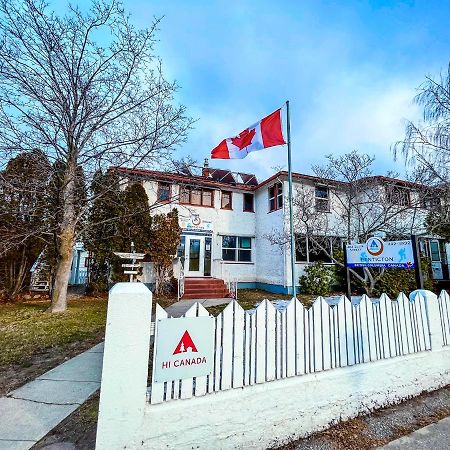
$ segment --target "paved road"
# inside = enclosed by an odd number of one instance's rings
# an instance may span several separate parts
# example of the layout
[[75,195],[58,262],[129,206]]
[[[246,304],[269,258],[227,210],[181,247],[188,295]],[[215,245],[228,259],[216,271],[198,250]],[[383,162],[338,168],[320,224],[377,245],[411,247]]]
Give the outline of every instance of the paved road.
[[446,417],[438,422],[417,430],[411,434],[393,441],[379,449],[394,450],[398,449],[409,450],[448,450],[450,447],[450,417]]

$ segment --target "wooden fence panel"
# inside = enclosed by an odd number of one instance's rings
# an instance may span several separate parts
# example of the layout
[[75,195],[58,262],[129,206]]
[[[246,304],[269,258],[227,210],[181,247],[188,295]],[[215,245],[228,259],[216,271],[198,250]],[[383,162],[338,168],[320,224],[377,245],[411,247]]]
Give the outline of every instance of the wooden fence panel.
[[[207,384],[208,386],[210,379],[209,381],[210,376],[208,374],[207,376],[195,377],[194,380],[194,390],[195,396],[202,396],[206,394],[207,390]],[[198,317],[202,317],[209,316],[209,312],[199,303],[197,303],[197,307],[196,316]]]
[[288,304],[284,312],[285,318],[286,334],[285,332],[286,338],[285,342],[286,350],[285,354],[286,362],[286,376],[289,377],[296,375],[296,369],[297,361],[296,354],[297,338],[296,340],[297,332],[297,323],[296,325],[297,316],[296,312],[298,305],[298,300],[292,299]]
[[265,382],[266,362],[267,353],[266,350],[266,330],[267,310],[269,302],[266,298],[258,306],[254,314],[255,322],[255,340],[256,338],[255,347],[255,379],[256,383],[261,383]]
[[[296,299],[292,299],[285,308],[278,310],[267,300],[263,300],[255,310],[247,312],[233,299],[215,319],[214,350],[213,368],[211,375],[163,383],[151,382],[150,401],[153,404],[171,400],[191,398],[222,390],[226,390],[288,377],[353,365],[430,349],[430,339],[424,299],[419,294],[413,303],[402,293],[393,301],[385,294],[375,301],[364,295],[360,300],[353,298],[351,302],[343,296],[339,299],[318,297],[308,310]],[[450,344],[450,298],[444,291],[439,297],[439,311],[443,337],[443,345]],[[200,317],[210,315],[202,305],[196,303],[185,313],[184,317]],[[167,314],[160,306],[156,305],[155,341],[158,335],[158,320],[167,319]],[[153,353],[153,365],[156,360],[156,352]]]
[[[151,398],[150,400],[152,404],[160,403],[165,400],[165,391],[167,388],[167,384],[171,385],[171,383],[164,382],[160,383],[155,382],[153,375],[152,379],[151,390]],[[156,350],[155,345],[157,337],[158,331],[158,322],[160,319],[164,319],[168,317],[168,315],[164,309],[158,304],[156,304],[155,313],[155,330],[154,334],[153,355],[153,368],[156,364]]]
[[244,338],[245,316],[245,311],[237,301],[233,300],[232,303],[234,310],[234,319],[233,342],[233,357],[232,380],[232,387],[235,388],[244,386]]

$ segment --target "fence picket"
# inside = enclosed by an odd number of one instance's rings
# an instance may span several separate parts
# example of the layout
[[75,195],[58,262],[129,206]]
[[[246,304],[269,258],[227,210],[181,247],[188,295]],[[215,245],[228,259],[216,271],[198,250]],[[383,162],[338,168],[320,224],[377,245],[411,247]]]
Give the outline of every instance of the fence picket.
[[[152,404],[160,403],[164,401],[164,393],[168,383],[158,383],[154,381],[154,376],[152,377],[151,394],[151,400],[150,400]],[[156,304],[155,311],[155,326],[153,346],[153,369],[156,364],[156,350],[155,345],[158,332],[158,320],[167,318],[168,316],[167,312],[158,304]]]
[[245,311],[237,301],[233,300],[232,302],[234,310],[234,326],[233,334],[234,338],[233,345],[233,356],[232,379],[232,388],[241,387],[244,385],[244,337],[245,315]]
[[255,383],[261,383],[265,381],[266,363],[266,335],[265,331],[267,316],[267,310],[269,301],[265,299],[257,306],[254,317],[255,317],[255,341],[256,339],[255,348]]
[[221,363],[222,341],[222,323],[223,313],[220,313],[215,320],[215,343],[214,358],[213,379],[211,385],[211,390],[216,391],[220,391],[221,375]]
[[305,373],[305,363],[307,356],[305,351],[304,318],[305,314],[305,310],[304,306],[300,303],[298,299],[295,299],[295,352],[296,364],[295,362],[296,371],[295,375],[300,375]]
[[250,326],[251,317],[249,313],[245,313],[244,318],[244,385],[249,385],[251,376],[250,369],[251,369],[250,358],[251,347],[250,336]]
[[282,352],[283,348],[282,343],[282,319],[280,311],[276,310],[275,313],[275,332],[276,354],[275,363],[276,379],[282,379]]
[[[194,378],[187,378],[179,381],[181,389],[180,390],[180,398],[184,399],[193,397],[193,395],[195,380]],[[194,303],[186,312],[182,317],[197,317],[199,308],[199,303]]]
[[439,310],[440,314],[442,335],[443,346],[450,345],[450,329],[449,306],[449,297],[448,293],[444,290],[442,290],[438,298]]
[[232,362],[233,340],[233,318],[234,320],[233,304],[229,303],[223,311],[222,314],[222,331],[223,335],[222,340],[222,351],[221,374],[221,390],[226,390],[231,388],[232,374]]
[[297,342],[296,338],[297,332],[297,327],[296,320],[297,316],[296,311],[298,307],[298,300],[294,298],[289,302],[286,308],[284,314],[285,315],[286,331],[285,336],[286,334],[286,376],[289,377],[294,376],[296,373],[297,358],[296,357],[296,348]]
[[266,312],[266,331],[265,335],[266,347],[266,364],[265,377],[266,381],[270,381],[275,379],[276,369],[276,336],[275,332],[276,310],[270,301],[268,302]]
[[323,301],[322,297],[318,297],[314,302],[312,306],[310,311],[312,320],[312,333],[313,355],[312,363],[314,372],[322,371],[324,367],[323,354],[323,343],[322,334],[323,330],[322,315],[322,307],[323,309],[322,301]]
[[[195,396],[202,396],[206,394],[207,390],[207,385],[209,382],[210,375],[206,375],[208,376],[195,377]],[[198,317],[202,317],[209,316],[209,312],[199,303],[197,303],[197,312],[196,316]]]
[[374,360],[375,342],[374,332],[373,315],[372,311],[373,305],[372,301],[367,295],[363,295],[359,306],[360,312],[361,329],[362,357],[362,362],[368,362]]

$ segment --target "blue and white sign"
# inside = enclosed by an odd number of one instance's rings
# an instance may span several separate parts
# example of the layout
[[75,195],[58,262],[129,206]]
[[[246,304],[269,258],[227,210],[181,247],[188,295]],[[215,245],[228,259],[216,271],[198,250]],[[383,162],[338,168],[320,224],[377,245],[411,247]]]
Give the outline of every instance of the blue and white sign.
[[365,244],[350,244],[346,246],[347,258],[347,266],[352,268],[365,267],[392,268],[398,268],[411,269],[415,267],[412,243],[411,240],[393,241],[384,241],[379,237],[370,237]]

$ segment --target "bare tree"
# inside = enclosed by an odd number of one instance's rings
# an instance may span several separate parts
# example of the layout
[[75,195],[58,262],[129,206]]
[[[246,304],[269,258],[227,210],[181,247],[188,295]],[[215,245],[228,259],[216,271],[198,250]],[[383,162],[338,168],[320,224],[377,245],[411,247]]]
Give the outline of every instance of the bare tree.
[[42,0],[0,0],[0,155],[6,159],[19,152],[40,148],[51,162],[57,162],[63,167],[57,235],[57,264],[52,296],[51,312],[64,311],[66,307],[66,296],[71,264],[72,249],[79,233],[77,226],[90,204],[78,209],[76,202],[77,174],[81,166],[87,179],[97,170],[113,165],[135,167],[141,164],[156,166],[164,163],[176,145],[184,141],[192,122],[186,115],[184,106],[172,106],[176,84],[164,80],[160,60],[153,54],[159,20],[155,19],[151,27],[143,30],[136,30],[119,2],[95,0],[87,13],[71,6],[67,15],[59,17]]
[[[341,248],[343,242],[364,242],[376,232],[382,232],[392,238],[408,237],[417,226],[423,223],[424,217],[419,208],[418,198],[412,198],[410,190],[399,181],[391,177],[373,177],[371,169],[374,157],[354,151],[340,156],[327,155],[327,164],[314,166],[315,184],[326,189],[327,197],[322,199],[317,197],[314,187],[311,183],[298,183],[294,189],[294,225],[297,247],[301,252],[301,240],[307,238],[309,254],[324,254],[330,261],[339,266],[344,267],[341,253],[332,250]],[[364,268],[360,270],[350,270],[353,277],[363,285],[370,296],[376,284],[383,273],[383,269]],[[289,241],[287,234],[272,233],[266,236],[272,244],[288,245]]]
[[398,142],[394,145],[393,150],[396,157],[402,155],[407,163],[414,168],[415,175],[421,179],[423,184],[437,189],[439,201],[436,200],[436,196],[430,196],[429,200],[434,207],[427,221],[429,231],[450,239],[450,62],[447,71],[437,79],[427,76],[424,83],[420,87],[414,101],[423,108],[423,120],[418,123],[408,122],[406,126],[406,132],[404,140]]
[[415,102],[423,108],[423,122],[416,124],[409,121],[406,126],[406,135],[404,140],[396,143],[393,149],[396,156],[402,154],[408,162],[415,166],[421,172],[423,177],[427,176],[429,182],[436,184],[447,183],[450,179],[450,62],[447,71],[438,81],[427,75],[425,82],[419,87],[419,91],[415,98]]

